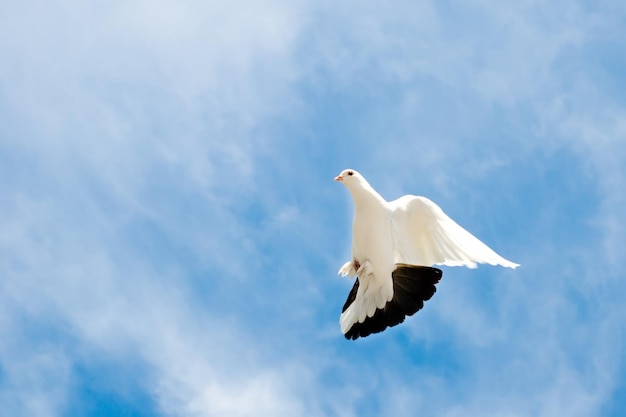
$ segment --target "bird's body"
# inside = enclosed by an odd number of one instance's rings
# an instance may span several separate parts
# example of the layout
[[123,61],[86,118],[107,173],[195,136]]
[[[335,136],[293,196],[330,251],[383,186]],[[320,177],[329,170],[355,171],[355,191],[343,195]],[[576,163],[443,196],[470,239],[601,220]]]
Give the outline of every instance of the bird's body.
[[[351,193],[354,203],[354,212],[352,242],[352,260],[343,265],[339,272],[342,276],[357,275],[357,281],[344,308],[340,321],[342,332],[350,339],[383,330],[404,320],[404,315],[413,315],[415,306],[403,298],[411,296],[423,302],[431,297],[434,292],[434,286],[441,277],[441,271],[431,265],[464,266],[475,268],[477,263],[486,263],[514,268],[518,265],[503,258],[452,220],[434,203],[427,198],[407,195],[390,202],[383,199],[357,171],[345,170],[334,179],[343,183]],[[403,320],[398,321],[398,310],[404,310]],[[350,332],[353,327],[359,327],[359,333]]]

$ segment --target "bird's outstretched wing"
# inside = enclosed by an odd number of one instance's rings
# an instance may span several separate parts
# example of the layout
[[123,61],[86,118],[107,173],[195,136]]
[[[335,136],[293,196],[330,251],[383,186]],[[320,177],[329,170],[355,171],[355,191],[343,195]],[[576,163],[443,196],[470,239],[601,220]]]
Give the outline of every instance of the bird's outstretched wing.
[[477,267],[477,263],[484,263],[514,268],[520,265],[503,258],[482,242],[459,225],[442,211],[440,207],[426,197],[405,196],[388,203],[392,213],[392,227],[394,238],[395,262],[416,265],[436,265]]
[[[442,270],[435,268],[422,266],[398,265],[392,274],[393,286],[393,298],[382,308],[376,309],[372,317],[366,317],[364,321],[354,323],[345,334],[345,338],[354,340],[375,333],[381,332],[387,328],[397,325],[403,322],[406,316],[411,316],[421,309],[426,301],[430,299],[436,291],[436,285],[442,277]],[[359,287],[358,277],[341,312],[345,312],[356,299]]]

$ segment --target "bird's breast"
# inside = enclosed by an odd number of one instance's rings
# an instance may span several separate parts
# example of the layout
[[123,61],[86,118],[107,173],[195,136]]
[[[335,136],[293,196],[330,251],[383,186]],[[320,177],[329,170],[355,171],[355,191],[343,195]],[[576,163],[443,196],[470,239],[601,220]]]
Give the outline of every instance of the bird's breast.
[[384,262],[389,258],[393,258],[391,235],[391,219],[387,212],[382,212],[370,211],[360,212],[355,212],[353,224],[353,232],[352,253],[354,258],[360,262],[368,260],[373,263]]

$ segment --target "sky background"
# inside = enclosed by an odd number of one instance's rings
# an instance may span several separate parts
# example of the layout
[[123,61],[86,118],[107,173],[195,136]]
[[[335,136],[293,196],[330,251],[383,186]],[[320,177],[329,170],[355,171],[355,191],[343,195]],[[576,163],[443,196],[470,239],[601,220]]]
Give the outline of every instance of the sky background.
[[[626,238],[626,4],[622,1],[414,1],[97,1],[93,2],[2,0],[0,8],[0,410],[10,417],[146,416],[626,416],[626,290],[624,253]],[[401,325],[364,339],[346,341],[339,330],[339,313],[353,282],[335,274],[350,255],[352,202],[346,188],[331,181],[344,168],[358,169],[388,201],[405,194],[425,195],[439,204],[451,217],[505,257],[523,265],[516,270],[481,265],[478,269],[446,268],[437,293],[424,309]]]

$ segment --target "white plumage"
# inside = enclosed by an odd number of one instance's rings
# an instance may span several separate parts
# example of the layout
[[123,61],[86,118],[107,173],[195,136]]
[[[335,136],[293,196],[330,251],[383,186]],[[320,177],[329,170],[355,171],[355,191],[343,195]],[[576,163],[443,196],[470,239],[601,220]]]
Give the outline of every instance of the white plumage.
[[520,266],[503,258],[445,214],[435,203],[424,197],[407,195],[390,202],[384,200],[357,171],[348,169],[341,172],[334,180],[345,185],[351,193],[354,203],[353,235],[352,240],[352,260],[343,265],[338,272],[341,276],[357,275],[358,281],[349,298],[340,319],[341,330],[348,337],[347,333],[355,323],[362,323],[373,316],[378,309],[383,309],[394,297],[394,281],[392,275],[399,265],[414,266],[429,266],[436,265],[476,267],[479,262],[513,268]]

